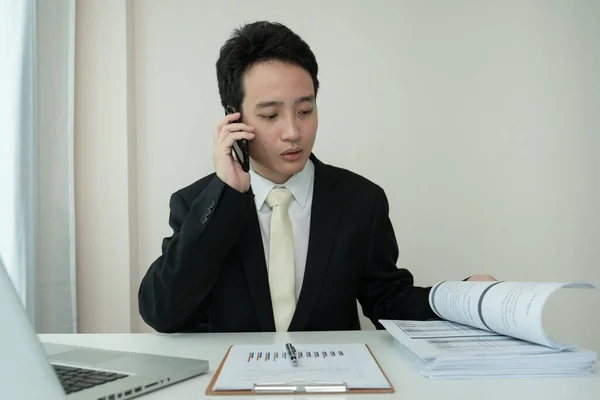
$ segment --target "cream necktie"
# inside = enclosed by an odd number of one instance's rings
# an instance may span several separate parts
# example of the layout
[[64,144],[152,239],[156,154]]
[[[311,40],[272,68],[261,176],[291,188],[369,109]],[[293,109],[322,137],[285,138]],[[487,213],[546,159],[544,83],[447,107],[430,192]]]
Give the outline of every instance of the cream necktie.
[[269,263],[268,270],[269,284],[274,316],[276,331],[287,331],[296,307],[294,250],[292,226],[288,211],[288,207],[292,199],[292,193],[287,188],[273,188],[266,198],[266,202],[272,209],[270,228]]

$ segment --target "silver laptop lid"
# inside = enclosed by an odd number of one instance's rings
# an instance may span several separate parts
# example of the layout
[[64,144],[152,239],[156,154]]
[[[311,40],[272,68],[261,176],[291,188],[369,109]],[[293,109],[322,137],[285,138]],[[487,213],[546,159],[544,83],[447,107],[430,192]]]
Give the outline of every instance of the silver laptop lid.
[[47,359],[45,352],[25,311],[18,295],[11,282],[1,258],[0,259],[0,314],[5,322],[0,329],[0,391],[2,398],[11,399],[46,399],[51,400],[62,399],[66,397],[53,369]]

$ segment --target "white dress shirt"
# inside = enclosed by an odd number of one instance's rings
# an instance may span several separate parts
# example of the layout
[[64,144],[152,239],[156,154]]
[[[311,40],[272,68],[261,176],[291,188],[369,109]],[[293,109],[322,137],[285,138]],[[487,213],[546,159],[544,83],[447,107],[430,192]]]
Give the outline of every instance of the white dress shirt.
[[292,225],[294,248],[295,272],[296,300],[298,299],[302,286],[307,257],[314,183],[314,165],[309,159],[303,170],[293,176],[283,184],[276,184],[259,175],[251,169],[250,171],[252,192],[253,192],[258,215],[267,269],[269,265],[270,223],[272,210],[266,203],[266,198],[273,187],[285,187],[292,193],[293,198],[289,206],[288,211]]

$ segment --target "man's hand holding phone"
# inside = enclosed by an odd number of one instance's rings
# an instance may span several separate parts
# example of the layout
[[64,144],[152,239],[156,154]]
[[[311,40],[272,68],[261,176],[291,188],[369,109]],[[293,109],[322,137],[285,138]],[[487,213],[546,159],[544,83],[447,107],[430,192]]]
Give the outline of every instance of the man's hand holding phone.
[[214,154],[214,161],[216,174],[222,181],[231,187],[243,193],[247,192],[250,186],[250,177],[249,173],[244,171],[240,163],[234,159],[233,148],[234,141],[243,139],[252,140],[255,136],[254,131],[254,127],[241,123],[235,121],[239,120],[242,115],[238,112],[227,115],[217,126],[214,131],[214,139],[215,143]]

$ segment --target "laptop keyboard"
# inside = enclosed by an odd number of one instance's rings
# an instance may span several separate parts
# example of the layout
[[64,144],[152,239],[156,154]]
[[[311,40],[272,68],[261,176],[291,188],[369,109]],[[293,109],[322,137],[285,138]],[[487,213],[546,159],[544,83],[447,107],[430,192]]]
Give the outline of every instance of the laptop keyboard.
[[66,394],[74,393],[79,391],[127,377],[129,375],[101,371],[63,366],[53,365],[55,371],[59,379]]

